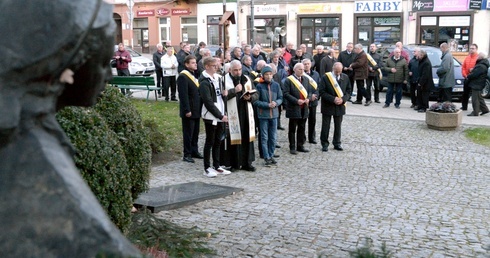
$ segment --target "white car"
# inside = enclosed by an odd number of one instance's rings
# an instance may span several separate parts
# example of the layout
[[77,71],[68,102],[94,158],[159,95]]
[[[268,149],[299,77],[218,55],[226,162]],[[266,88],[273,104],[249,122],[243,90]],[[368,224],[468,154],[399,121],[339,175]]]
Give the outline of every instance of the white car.
[[[132,60],[133,61],[129,63],[129,67],[130,75],[145,76],[149,76],[153,74],[155,70],[155,65],[154,67],[153,61],[143,56],[139,53],[135,51],[128,47],[124,48],[130,53]],[[117,76],[117,72],[116,68],[112,68],[112,74]],[[117,51],[118,47],[116,44],[114,52]]]

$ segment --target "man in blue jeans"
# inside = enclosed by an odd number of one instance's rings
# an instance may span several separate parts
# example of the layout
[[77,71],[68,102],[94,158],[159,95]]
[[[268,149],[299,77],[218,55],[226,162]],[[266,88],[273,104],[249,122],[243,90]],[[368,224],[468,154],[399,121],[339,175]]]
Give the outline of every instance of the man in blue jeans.
[[258,115],[260,126],[261,147],[263,152],[263,156],[265,161],[265,166],[269,166],[277,164],[274,158],[274,154],[277,136],[277,119],[279,115],[278,106],[282,104],[283,98],[282,91],[279,84],[272,80],[273,75],[271,66],[264,66],[261,71],[262,76],[256,88],[259,94],[259,99],[253,103],[257,108]]

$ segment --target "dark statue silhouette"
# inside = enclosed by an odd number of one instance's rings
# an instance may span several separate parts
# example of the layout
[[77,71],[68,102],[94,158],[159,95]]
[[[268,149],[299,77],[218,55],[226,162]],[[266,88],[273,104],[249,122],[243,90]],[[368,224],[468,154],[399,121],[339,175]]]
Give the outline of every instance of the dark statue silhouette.
[[100,0],[38,0],[34,1],[14,0],[1,0],[0,5],[0,119],[0,250],[2,257],[94,257],[98,255],[105,257],[139,257],[140,253],[111,222],[78,172],[72,159],[73,150],[69,141],[55,119],[56,110],[66,106],[90,106],[94,104],[110,75],[109,61],[113,53],[115,24],[112,19],[112,6]]

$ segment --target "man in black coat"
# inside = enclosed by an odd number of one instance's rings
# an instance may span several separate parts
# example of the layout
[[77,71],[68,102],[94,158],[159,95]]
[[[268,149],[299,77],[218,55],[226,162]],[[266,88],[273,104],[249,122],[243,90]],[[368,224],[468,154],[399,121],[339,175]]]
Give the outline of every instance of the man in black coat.
[[485,101],[481,95],[481,92],[485,86],[487,78],[488,69],[490,65],[488,61],[485,53],[479,52],[477,60],[475,66],[467,76],[468,84],[471,89],[472,94],[471,96],[472,100],[472,104],[473,110],[468,116],[475,116],[484,115],[489,113],[489,109],[486,104]]
[[417,101],[416,90],[419,78],[419,67],[418,69],[419,63],[419,54],[420,48],[416,47],[413,52],[414,52],[413,58],[410,61],[408,65],[409,73],[410,92],[411,102],[412,104],[410,108],[415,108],[416,110],[420,110],[419,109],[417,105]]
[[340,52],[337,61],[343,64],[343,73],[344,73],[349,77],[349,81],[352,88],[351,87],[351,92],[348,92],[349,97],[348,101],[350,101],[350,96],[352,92],[354,83],[354,71],[349,69],[350,66],[354,60],[356,55],[353,51],[354,46],[352,42],[348,42],[346,46],[346,50]]
[[180,116],[182,120],[183,142],[183,152],[184,154],[183,161],[194,163],[193,157],[201,159],[204,157],[198,152],[198,140],[200,127],[201,107],[201,102],[199,92],[199,84],[196,75],[197,65],[195,56],[189,55],[184,60],[185,69],[179,74],[177,81],[180,104]]
[[157,80],[156,83],[157,88],[159,88],[158,93],[158,97],[161,98],[161,90],[160,90],[163,86],[163,71],[161,65],[161,59],[162,57],[165,53],[163,49],[163,45],[159,43],[158,45],[157,43],[157,50],[154,54],[153,52],[153,62],[155,67],[156,77]]
[[318,85],[320,81],[320,75],[315,71],[311,69],[312,63],[309,59],[304,59],[302,62],[304,66],[304,75],[309,79],[310,85],[312,88],[311,100],[308,106],[309,111],[309,115],[307,120],[308,124],[308,139],[309,143],[313,144],[317,144],[316,137],[316,129],[315,131],[316,123],[316,111],[318,104]]
[[324,47],[323,45],[320,45],[316,46],[317,53],[313,56],[312,69],[313,70],[317,71],[320,75],[321,73],[320,69],[321,65],[321,60],[328,54],[324,51]]
[[419,62],[418,67],[418,72],[419,76],[417,86],[417,102],[418,112],[424,113],[428,107],[429,109],[429,99],[430,89],[434,87],[432,68],[432,64],[427,56],[427,52],[423,49],[418,50],[418,58]]
[[293,74],[286,78],[283,85],[284,89],[283,97],[287,99],[286,112],[286,117],[289,118],[289,122],[288,135],[291,154],[295,155],[299,152],[309,152],[309,149],[304,148],[304,144],[306,141],[305,126],[309,111],[308,106],[311,99],[312,88],[309,83],[309,80],[303,75],[304,71],[304,65],[301,63],[297,63],[293,69]]
[[330,129],[330,125],[332,116],[334,121],[334,127],[333,144],[335,150],[342,151],[343,149],[341,145],[341,127],[343,116],[345,113],[345,104],[350,97],[349,92],[351,92],[351,85],[348,76],[342,72],[343,68],[342,63],[336,62],[333,67],[333,71],[322,76],[319,87],[319,93],[321,101],[322,125],[321,135],[320,138],[322,146],[322,151],[327,152],[329,143],[328,138]]
[[368,55],[368,77],[366,80],[366,90],[370,92],[371,91],[371,87],[374,87],[374,98],[376,103],[380,103],[379,98],[380,87],[379,83],[380,79],[380,74],[381,70],[380,69],[383,65],[382,61],[382,57],[377,52],[376,54],[377,47],[374,43],[370,45],[369,54],[371,56],[372,60],[371,61]]
[[178,63],[179,63],[178,70],[179,73],[185,69],[185,66],[184,61],[187,56],[190,55],[190,45],[186,43],[183,43],[182,47],[176,55]]
[[333,64],[337,61],[336,60],[333,54],[333,50],[331,49],[329,49],[324,52],[325,53],[326,53],[324,57],[320,62],[319,69],[320,70],[319,72],[320,76],[322,76],[327,72],[331,72],[333,68]]

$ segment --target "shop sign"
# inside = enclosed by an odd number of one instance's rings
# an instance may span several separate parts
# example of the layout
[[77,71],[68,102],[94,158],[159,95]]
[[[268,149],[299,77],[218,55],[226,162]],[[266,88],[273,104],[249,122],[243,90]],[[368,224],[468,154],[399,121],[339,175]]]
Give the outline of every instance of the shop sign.
[[470,0],[469,3],[469,9],[479,10],[482,9],[482,0]]
[[171,12],[172,15],[189,15],[190,13],[190,9],[172,9]]
[[147,17],[154,16],[155,14],[154,10],[138,10],[137,12],[137,16],[140,17]]
[[277,15],[279,12],[279,5],[275,4],[269,5],[258,5],[254,6],[254,14],[257,15]]
[[161,16],[165,16],[170,14],[170,10],[165,8],[159,8],[161,9],[157,9],[156,14],[157,12],[157,15]]
[[401,0],[399,1],[355,1],[355,8],[354,12],[357,13],[385,13],[402,12],[402,2]]
[[459,11],[466,11],[468,8],[468,0],[414,0],[412,6],[412,12],[431,11],[438,12]]
[[298,6],[298,14],[306,14],[325,13],[341,13],[342,11],[342,6],[339,4],[301,4],[299,5]]

